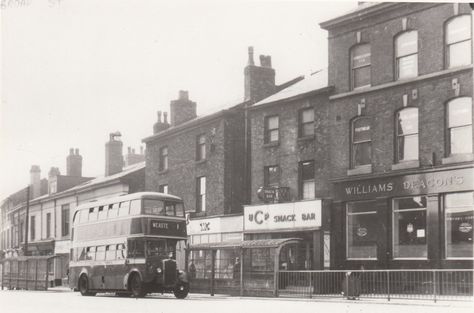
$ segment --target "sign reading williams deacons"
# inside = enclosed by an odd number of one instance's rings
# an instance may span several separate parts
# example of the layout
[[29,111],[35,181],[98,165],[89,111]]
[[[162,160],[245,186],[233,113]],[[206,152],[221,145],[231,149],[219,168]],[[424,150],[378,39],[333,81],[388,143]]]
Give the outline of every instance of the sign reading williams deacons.
[[270,204],[266,205],[248,206],[244,207],[244,231],[263,231],[284,230],[311,229],[321,228],[321,200],[313,200],[311,201],[304,201],[289,203]]
[[338,200],[367,199],[386,196],[393,196],[416,195],[434,193],[442,193],[469,190],[474,189],[474,171],[472,168],[452,170],[400,176],[387,177],[363,180],[352,181],[336,183],[336,194]]

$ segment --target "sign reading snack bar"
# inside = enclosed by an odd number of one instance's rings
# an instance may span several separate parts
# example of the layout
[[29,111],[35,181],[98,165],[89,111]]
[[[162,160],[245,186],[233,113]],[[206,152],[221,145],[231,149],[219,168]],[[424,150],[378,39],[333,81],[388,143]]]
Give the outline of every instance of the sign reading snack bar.
[[304,201],[289,203],[285,203],[251,206],[246,206],[244,209],[244,231],[266,231],[292,229],[292,230],[312,228],[317,228],[321,227],[321,200],[315,200],[313,201]]
[[387,177],[366,180],[348,181],[335,183],[337,198],[341,200],[350,200],[369,199],[382,196],[397,196],[452,192],[467,190],[472,190],[474,187],[474,171],[472,168],[460,169],[410,175]]

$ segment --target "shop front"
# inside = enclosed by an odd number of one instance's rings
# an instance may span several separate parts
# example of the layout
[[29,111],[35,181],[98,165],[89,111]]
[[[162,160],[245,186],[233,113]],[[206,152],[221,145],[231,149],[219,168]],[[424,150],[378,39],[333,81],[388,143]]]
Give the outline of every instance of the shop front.
[[[244,206],[244,240],[251,240],[273,239],[292,238],[298,238],[302,239],[298,249],[283,249],[280,258],[280,270],[305,270],[316,269],[320,270],[329,268],[329,232],[323,230],[326,228],[323,222],[323,204],[326,205],[326,201],[316,200],[281,203]],[[296,260],[303,260],[297,263]]]
[[356,269],[365,268],[394,269],[409,268],[413,269],[462,268],[473,268],[474,174],[474,168],[470,166],[425,171],[420,173],[407,175],[393,175],[367,179],[355,179],[335,182],[335,198],[332,203],[331,230],[333,245],[334,267],[338,269]]

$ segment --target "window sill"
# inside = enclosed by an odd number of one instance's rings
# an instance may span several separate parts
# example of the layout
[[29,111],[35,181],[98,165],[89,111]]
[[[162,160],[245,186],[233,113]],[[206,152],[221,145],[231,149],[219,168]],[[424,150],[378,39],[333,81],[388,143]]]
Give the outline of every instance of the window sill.
[[306,136],[302,136],[297,138],[297,141],[300,142],[306,142],[312,140],[316,139],[315,138],[315,135],[310,135]]
[[365,174],[369,174],[372,173],[372,164],[368,164],[370,165],[365,165],[352,169],[348,169],[347,171],[347,175],[349,176]]
[[407,169],[416,168],[420,167],[420,163],[419,160],[412,160],[410,161],[403,161],[399,163],[395,164],[392,164],[391,169],[394,170],[402,170]]
[[466,153],[464,154],[455,154],[448,157],[442,159],[442,164],[451,164],[456,163],[469,162],[474,160],[474,154],[470,153]]
[[279,141],[275,141],[277,142],[272,142],[266,143],[262,146],[265,148],[270,147],[274,147],[279,146]]
[[195,164],[203,164],[207,162],[207,159],[202,159],[201,160],[197,160],[196,159]]

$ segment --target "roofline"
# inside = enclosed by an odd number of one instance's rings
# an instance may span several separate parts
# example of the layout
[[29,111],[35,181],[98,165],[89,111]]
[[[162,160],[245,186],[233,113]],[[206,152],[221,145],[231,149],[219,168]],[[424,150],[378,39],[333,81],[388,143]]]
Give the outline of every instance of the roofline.
[[240,106],[244,106],[246,104],[250,101],[245,101],[231,107],[227,109],[221,110],[211,114],[202,116],[203,117],[198,117],[194,119],[183,123],[174,127],[169,128],[158,133],[144,138],[141,142],[147,143],[153,141],[157,139],[166,137],[185,131],[199,127],[203,125],[211,122],[225,115],[234,113],[232,111],[238,110]]
[[360,10],[356,10],[336,17],[320,23],[319,24],[321,28],[327,30],[334,27],[343,25],[352,22],[354,18],[362,19],[372,15],[378,14],[390,9],[391,9],[395,6],[401,6],[407,4],[403,2],[381,2],[374,5]]
[[309,96],[332,92],[334,88],[334,86],[328,86],[322,88],[306,92],[293,96],[286,98],[280,99],[265,103],[256,106],[252,106],[248,107],[248,110],[256,110],[270,106],[295,101]]

